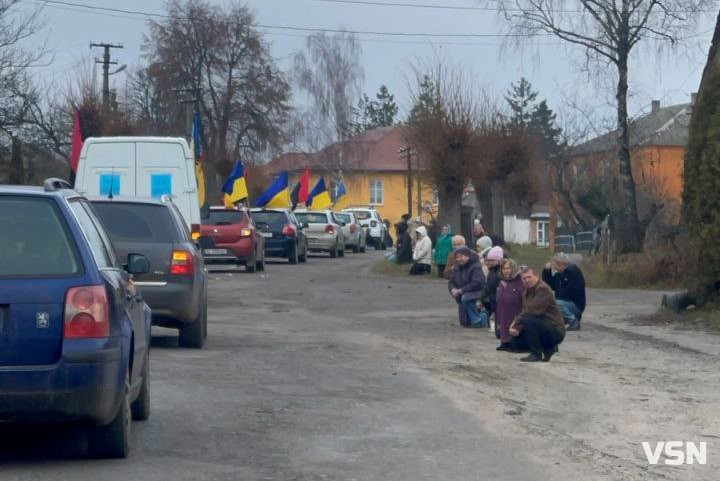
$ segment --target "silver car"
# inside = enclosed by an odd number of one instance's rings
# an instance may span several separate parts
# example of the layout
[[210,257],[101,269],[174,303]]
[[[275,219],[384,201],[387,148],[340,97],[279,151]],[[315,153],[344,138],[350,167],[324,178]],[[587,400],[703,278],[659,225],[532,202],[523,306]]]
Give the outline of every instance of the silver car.
[[342,230],[343,224],[340,220],[336,218],[331,210],[320,210],[316,211],[298,210],[294,212],[294,214],[303,227],[307,238],[308,250],[315,252],[328,252],[331,258],[340,257],[344,257],[345,251],[345,237]]
[[345,244],[347,248],[352,248],[354,253],[365,252],[366,250],[366,238],[365,229],[360,224],[353,213],[349,212],[335,212],[334,214],[336,219],[341,222],[343,233],[345,237]]

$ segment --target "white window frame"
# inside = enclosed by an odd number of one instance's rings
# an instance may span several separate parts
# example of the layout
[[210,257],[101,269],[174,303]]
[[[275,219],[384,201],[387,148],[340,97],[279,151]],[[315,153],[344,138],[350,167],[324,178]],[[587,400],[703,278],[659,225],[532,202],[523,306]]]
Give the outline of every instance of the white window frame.
[[384,187],[382,179],[372,179],[370,182],[370,197],[369,201],[370,205],[383,205],[384,201]]
[[[538,220],[536,224],[536,245],[539,247],[549,247],[549,220]],[[542,234],[542,241],[541,238],[541,232]]]

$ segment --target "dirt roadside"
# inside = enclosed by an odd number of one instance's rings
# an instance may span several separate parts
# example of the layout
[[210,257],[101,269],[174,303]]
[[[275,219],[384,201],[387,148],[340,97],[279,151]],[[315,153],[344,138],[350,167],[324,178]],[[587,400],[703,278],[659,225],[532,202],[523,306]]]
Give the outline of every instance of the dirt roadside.
[[[396,350],[398,367],[421,372],[428,384],[448,398],[459,409],[470,414],[489,431],[512,440],[512,444],[545,466],[560,480],[717,480],[720,461],[720,374],[717,361],[720,350],[720,337],[709,333],[677,330],[669,326],[639,325],[633,319],[655,312],[663,293],[625,290],[591,290],[582,332],[570,332],[552,363],[527,365],[519,362],[519,355],[495,352],[497,341],[491,333],[463,329],[455,324],[455,312],[441,282],[432,282],[437,292],[431,291],[425,283],[393,279],[395,289],[423,292],[422,301],[416,301],[410,309],[368,314],[373,317],[381,315],[388,319],[412,319],[412,328],[402,335],[375,337],[374,342]],[[642,446],[643,440],[652,443],[672,440],[707,442],[708,464],[674,467],[663,465],[650,466]]]

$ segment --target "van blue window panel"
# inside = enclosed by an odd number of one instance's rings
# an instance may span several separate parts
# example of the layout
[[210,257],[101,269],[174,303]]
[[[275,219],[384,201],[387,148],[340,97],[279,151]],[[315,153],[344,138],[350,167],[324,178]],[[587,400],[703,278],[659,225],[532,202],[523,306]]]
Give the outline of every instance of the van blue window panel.
[[99,175],[100,187],[99,192],[101,196],[109,196],[112,189],[112,195],[119,195],[120,191],[120,186],[121,178],[120,174],[108,173],[104,173]]
[[151,174],[151,196],[154,198],[158,198],[164,195],[172,195],[172,174]]

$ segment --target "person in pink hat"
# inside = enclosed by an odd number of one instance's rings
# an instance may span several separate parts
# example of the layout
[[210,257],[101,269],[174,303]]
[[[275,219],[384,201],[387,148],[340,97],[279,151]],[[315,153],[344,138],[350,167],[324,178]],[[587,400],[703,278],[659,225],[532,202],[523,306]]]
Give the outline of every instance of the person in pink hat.
[[[485,264],[488,270],[486,277],[486,287],[482,302],[485,309],[489,315],[494,314],[497,306],[496,301],[496,295],[497,289],[501,281],[500,265],[504,257],[504,252],[501,247],[495,246],[488,251],[485,257]],[[498,338],[500,333],[496,328],[494,321],[490,323],[489,330],[495,333]]]

